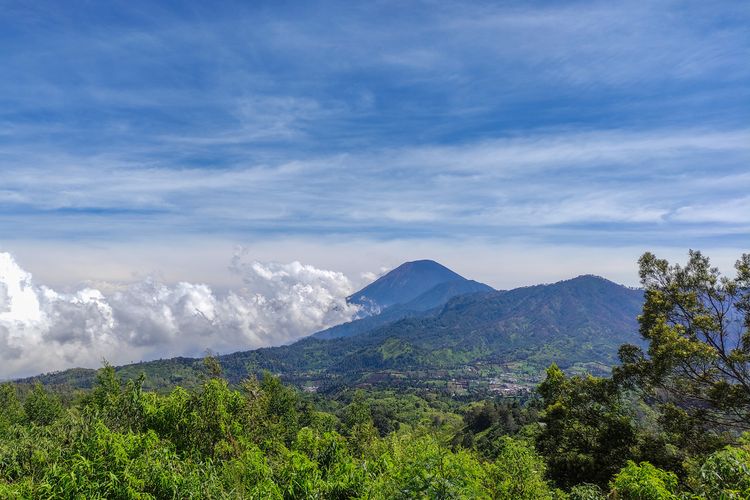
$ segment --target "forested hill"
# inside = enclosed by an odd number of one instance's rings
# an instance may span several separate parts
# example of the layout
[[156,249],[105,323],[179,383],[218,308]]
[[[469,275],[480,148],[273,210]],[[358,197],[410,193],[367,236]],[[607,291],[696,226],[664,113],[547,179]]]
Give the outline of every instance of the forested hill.
[[246,366],[252,371],[269,370],[299,384],[308,383],[321,386],[357,383],[407,385],[444,382],[447,388],[451,381],[458,381],[458,391],[495,379],[496,384],[512,388],[513,384],[530,385],[539,380],[544,369],[553,362],[570,371],[606,372],[617,360],[617,350],[622,343],[640,343],[637,322],[643,299],[643,291],[630,289],[596,276],[583,276],[549,285],[526,287],[504,292],[463,295],[450,300],[441,310],[425,316],[400,320],[356,336],[332,340],[304,339],[290,346],[262,349],[223,357],[221,361],[234,371]]
[[455,297],[464,295],[494,292],[495,290],[485,284],[463,278],[459,280],[455,280],[441,283],[405,303],[394,304],[373,315],[368,315],[350,322],[344,323],[313,334],[314,338],[328,339],[351,336],[367,332],[402,319],[412,317],[425,316],[438,311],[432,311],[437,308],[441,308],[450,300]]
[[[347,385],[369,385],[412,388],[424,386],[457,394],[479,390],[516,391],[530,387],[540,379],[545,368],[553,361],[567,371],[606,372],[617,360],[617,351],[620,344],[640,342],[636,320],[642,305],[643,293],[595,276],[583,276],[554,284],[526,287],[503,292],[475,293],[454,297],[443,307],[418,316],[398,320],[346,338],[324,339],[309,337],[291,345],[236,353],[219,357],[227,378],[236,382],[251,372],[258,373],[267,370],[280,375],[285,380],[310,390],[324,391]],[[121,375],[136,377],[141,371],[147,374],[148,384],[158,388],[197,381],[202,367],[200,359],[176,358],[126,366],[118,369]],[[77,370],[40,377],[46,383],[69,383],[84,387],[91,383],[93,371]]]

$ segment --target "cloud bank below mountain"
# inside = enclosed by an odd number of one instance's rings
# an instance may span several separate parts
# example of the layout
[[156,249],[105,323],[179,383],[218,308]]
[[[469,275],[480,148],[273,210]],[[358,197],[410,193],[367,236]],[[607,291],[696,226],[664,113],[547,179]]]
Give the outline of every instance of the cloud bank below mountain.
[[232,260],[231,269],[241,277],[244,286],[226,293],[218,293],[208,285],[184,282],[169,285],[151,277],[125,285],[109,285],[105,291],[91,287],[63,292],[36,283],[30,273],[19,266],[10,253],[0,253],[0,378],[18,377],[79,366],[96,367],[105,358],[115,364],[180,355],[199,355],[207,349],[223,352],[287,343],[313,332],[351,319],[357,314],[357,308],[346,303],[345,297],[354,291],[352,284],[344,274],[294,262],[286,264],[248,260],[247,255],[238,252]]

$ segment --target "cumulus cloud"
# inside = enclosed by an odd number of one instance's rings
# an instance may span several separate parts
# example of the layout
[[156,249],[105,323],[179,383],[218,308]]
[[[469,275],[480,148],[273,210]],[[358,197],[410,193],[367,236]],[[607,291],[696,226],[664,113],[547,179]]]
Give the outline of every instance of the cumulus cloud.
[[21,376],[78,366],[97,366],[104,357],[114,363],[124,363],[160,357],[183,355],[199,355],[207,349],[223,352],[287,343],[318,330],[352,319],[357,313],[357,307],[346,303],[345,297],[353,291],[352,284],[344,274],[298,263],[267,263],[250,260],[244,251],[232,258],[231,269],[242,277],[243,286],[221,295],[207,285],[184,282],[171,285],[152,277],[122,286],[112,286],[106,294],[96,288],[83,288],[70,292],[61,292],[34,282],[31,273],[21,268],[10,253],[0,253],[0,378]]

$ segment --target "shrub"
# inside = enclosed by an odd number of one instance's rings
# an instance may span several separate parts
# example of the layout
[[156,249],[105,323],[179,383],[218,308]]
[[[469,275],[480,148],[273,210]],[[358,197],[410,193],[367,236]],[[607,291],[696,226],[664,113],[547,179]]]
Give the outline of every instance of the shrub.
[[750,497],[750,452],[743,448],[727,447],[722,450],[715,452],[707,458],[696,474],[691,477],[691,481],[695,486],[697,492],[707,498],[736,499],[745,499]]
[[625,500],[669,500],[676,499],[677,477],[674,473],[661,470],[646,461],[639,464],[629,461],[627,465],[615,476],[611,483],[613,498]]
[[551,499],[552,495],[548,484],[544,478],[546,468],[543,461],[530,446],[521,441],[505,436],[499,439],[497,447],[499,450],[497,459],[487,467],[487,473],[488,486],[494,498],[510,498],[524,500]]

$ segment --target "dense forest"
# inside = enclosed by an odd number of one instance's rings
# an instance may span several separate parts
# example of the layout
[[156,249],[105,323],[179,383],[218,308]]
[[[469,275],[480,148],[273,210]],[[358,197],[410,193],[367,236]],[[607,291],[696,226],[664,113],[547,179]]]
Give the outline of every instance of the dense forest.
[[0,387],[0,498],[488,498],[511,499],[749,499],[750,493],[750,374],[750,254],[738,261],[736,279],[722,278],[703,255],[694,251],[683,268],[646,253],[639,262],[646,300],[638,322],[645,345],[622,345],[620,361],[610,376],[567,375],[553,363],[534,393],[521,397],[463,401],[423,389],[402,390],[346,388],[331,394],[304,393],[268,373],[236,383],[224,379],[221,363],[215,357],[205,357],[201,381],[188,389],[178,386],[167,393],[146,391],[144,377],[123,380],[110,365],[99,370],[92,389],[59,392],[40,384],[5,384]]

